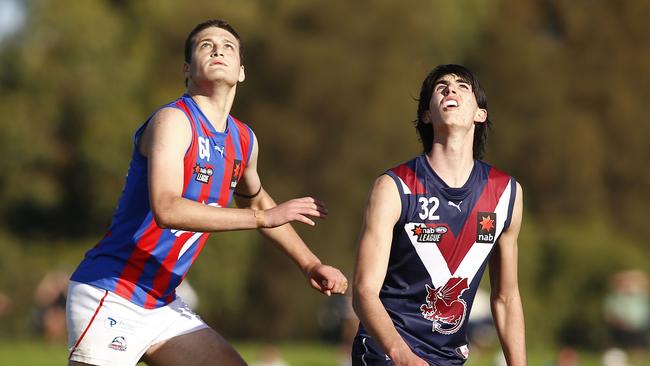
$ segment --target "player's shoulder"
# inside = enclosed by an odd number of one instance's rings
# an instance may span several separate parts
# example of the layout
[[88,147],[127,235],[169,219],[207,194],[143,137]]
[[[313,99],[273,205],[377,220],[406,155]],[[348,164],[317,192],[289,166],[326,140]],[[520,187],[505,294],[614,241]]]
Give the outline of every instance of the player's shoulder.
[[474,160],[478,164],[478,168],[486,172],[492,177],[499,178],[516,179],[506,171],[502,169],[484,161],[480,160]]
[[391,172],[396,173],[401,171],[408,170],[414,171],[417,163],[419,159],[420,159],[425,155],[418,155],[408,160],[393,166],[394,167],[388,168],[386,172]]
[[479,164],[479,168],[485,171],[487,176],[491,179],[507,181],[514,183],[516,188],[518,192],[522,192],[522,188],[520,182],[513,176],[504,170],[501,169],[481,160],[475,160]]
[[237,128],[241,130],[241,129],[246,130],[251,132],[249,133],[253,133],[252,129],[248,123],[244,122],[237,118],[231,115],[230,116],[230,117],[237,127]]

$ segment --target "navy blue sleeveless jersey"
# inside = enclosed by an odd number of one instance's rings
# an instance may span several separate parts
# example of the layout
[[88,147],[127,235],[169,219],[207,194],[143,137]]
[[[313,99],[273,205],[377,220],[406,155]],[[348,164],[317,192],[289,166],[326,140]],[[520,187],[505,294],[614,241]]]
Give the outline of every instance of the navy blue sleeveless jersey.
[[[400,335],[417,355],[433,365],[462,365],[468,357],[469,349],[466,333],[467,321],[478,286],[493,248],[500,235],[510,224],[517,185],[513,178],[483,162],[476,160],[468,181],[460,188],[451,188],[433,171],[425,155],[421,155],[386,172],[394,180],[399,192],[402,206],[401,215],[393,230],[393,237],[387,271],[379,296]],[[361,325],[354,341],[352,356],[354,365],[391,365],[390,360]]]

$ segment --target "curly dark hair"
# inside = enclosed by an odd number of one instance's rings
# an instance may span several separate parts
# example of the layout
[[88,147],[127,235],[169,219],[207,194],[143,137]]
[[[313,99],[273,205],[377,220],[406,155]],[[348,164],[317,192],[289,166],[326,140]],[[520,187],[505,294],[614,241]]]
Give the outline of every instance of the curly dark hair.
[[[417,118],[414,122],[420,140],[423,146],[423,152],[427,153],[431,151],[433,145],[434,131],[431,123],[424,123],[423,119],[425,114],[429,109],[429,105],[436,82],[443,76],[452,74],[457,76],[471,85],[474,94],[479,108],[488,110],[487,98],[483,89],[474,74],[470,70],[463,66],[454,64],[444,64],[434,68],[423,81],[418,102]],[[485,152],[488,135],[488,131],[492,125],[488,113],[488,117],[484,123],[476,123],[475,127],[473,145],[473,157],[476,159],[482,159]]]

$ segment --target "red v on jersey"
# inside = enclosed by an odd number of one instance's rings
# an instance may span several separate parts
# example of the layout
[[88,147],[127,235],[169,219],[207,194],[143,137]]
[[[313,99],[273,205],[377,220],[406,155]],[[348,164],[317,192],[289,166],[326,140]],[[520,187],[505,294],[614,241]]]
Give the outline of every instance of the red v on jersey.
[[[461,229],[456,235],[445,220],[424,223],[425,227],[430,228],[429,232],[440,233],[439,239],[433,239],[429,242],[423,241],[416,233],[422,232],[422,223],[408,222],[404,223],[404,229],[422,262],[432,277],[432,283],[437,287],[444,285],[452,276],[457,276],[461,274],[470,281],[478,271],[489,254],[498,236],[505,226],[509,213],[509,206],[511,195],[511,180],[509,176],[491,167],[487,180],[478,199],[465,219]],[[396,173],[402,182],[405,194],[410,194],[406,190],[413,192],[428,192],[426,188],[416,177],[414,171],[405,165],[392,170]],[[496,216],[497,220],[492,242],[488,243],[483,242],[477,243],[477,219],[480,213],[492,217]],[[420,193],[427,199],[434,193]]]
[[[496,207],[499,199],[502,195],[509,183],[509,176],[492,169],[490,173],[488,181],[480,197],[474,206],[458,236],[454,236],[454,233],[450,229],[448,234],[443,237],[438,247],[446,261],[450,272],[454,273],[476,240],[476,222],[479,212],[495,212]],[[504,214],[502,219],[506,219]]]

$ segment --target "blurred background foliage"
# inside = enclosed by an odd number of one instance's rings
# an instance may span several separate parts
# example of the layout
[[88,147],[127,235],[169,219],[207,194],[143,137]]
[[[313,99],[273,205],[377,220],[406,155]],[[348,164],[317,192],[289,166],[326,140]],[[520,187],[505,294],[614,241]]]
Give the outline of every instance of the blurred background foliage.
[[[571,0],[510,1],[488,0],[399,2],[383,0],[338,1],[292,0],[191,1],[151,0],[133,1],[1,0],[18,6],[25,18],[19,29],[0,38],[0,233],[0,290],[12,299],[9,315],[0,318],[0,336],[31,335],[33,289],[48,270],[72,271],[84,253],[103,235],[122,187],[132,148],[132,134],[154,109],[183,94],[183,39],[195,24],[210,18],[228,19],[243,37],[247,80],[239,86],[232,114],[251,125],[260,140],[260,173],[265,187],[279,201],[309,194],[327,201],[331,216],[314,228],[297,228],[320,258],[352,274],[357,235],[368,190],[377,175],[421,152],[413,126],[421,80],[438,63],[461,63],[474,69],[486,90],[494,123],[486,160],[515,176],[525,189],[525,217],[520,242],[521,279],[530,343],[565,344],[597,349],[606,343],[601,304],[611,273],[628,268],[650,269],[648,261],[650,170],[644,165],[650,155],[646,100],[650,93],[650,45],[646,17],[650,12],[650,2]],[[278,340],[322,337],[323,327],[317,317],[329,300],[312,291],[293,263],[254,232],[214,234],[188,277],[200,296],[199,314],[228,337]]]

